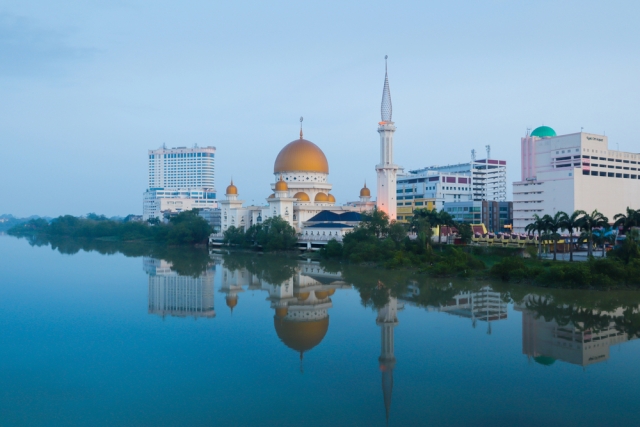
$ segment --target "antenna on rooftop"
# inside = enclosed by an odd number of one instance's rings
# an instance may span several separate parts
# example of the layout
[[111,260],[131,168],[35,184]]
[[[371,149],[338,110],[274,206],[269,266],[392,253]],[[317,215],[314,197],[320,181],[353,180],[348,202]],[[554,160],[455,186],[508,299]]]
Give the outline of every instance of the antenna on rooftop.
[[487,154],[487,159],[490,159],[491,155],[490,157],[490,152],[491,150],[490,145],[487,145],[485,146]]
[[472,162],[476,160],[476,151],[477,150],[473,149],[471,151],[471,158]]

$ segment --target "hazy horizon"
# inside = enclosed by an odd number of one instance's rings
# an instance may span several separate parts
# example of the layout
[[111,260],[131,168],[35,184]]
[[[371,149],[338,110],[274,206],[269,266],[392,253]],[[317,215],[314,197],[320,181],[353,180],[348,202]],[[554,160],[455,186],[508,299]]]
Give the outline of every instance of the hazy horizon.
[[101,2],[91,5],[76,0],[62,3],[6,1],[0,9],[0,127],[1,141],[0,180],[4,185],[0,214],[52,216],[93,212],[110,216],[142,213],[142,195],[147,187],[147,151],[162,146],[216,146],[216,189],[220,199],[232,175],[245,203],[262,203],[270,193],[274,160],[280,149],[298,136],[300,116],[304,116],[304,135],[325,151],[338,204],[356,199],[363,180],[374,184],[379,142],[377,128],[384,75],[384,56],[389,54],[389,75],[395,124],[395,160],[406,169],[468,161],[472,148],[484,159],[484,146],[490,143],[492,158],[507,159],[509,184],[520,177],[520,139],[528,129],[544,124],[563,134],[581,131],[608,135],[611,148],[639,153],[632,126],[640,111],[640,62],[634,53],[640,35],[636,21],[640,7],[636,2],[550,1],[520,4],[495,0],[488,2],[417,2],[230,3],[192,2],[187,5],[168,2]]

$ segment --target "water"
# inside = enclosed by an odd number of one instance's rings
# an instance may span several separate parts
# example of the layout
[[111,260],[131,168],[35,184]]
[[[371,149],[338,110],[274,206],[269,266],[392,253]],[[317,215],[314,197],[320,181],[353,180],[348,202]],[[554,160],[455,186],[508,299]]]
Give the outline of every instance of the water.
[[70,242],[32,247],[27,241],[0,235],[0,426],[329,426],[430,426],[566,426],[639,425],[637,399],[640,365],[639,292],[554,291],[488,282],[430,280],[402,273],[352,267],[339,271],[333,266],[265,256],[208,256],[207,252],[158,249],[102,243],[84,246],[104,252],[77,250],[84,245]]

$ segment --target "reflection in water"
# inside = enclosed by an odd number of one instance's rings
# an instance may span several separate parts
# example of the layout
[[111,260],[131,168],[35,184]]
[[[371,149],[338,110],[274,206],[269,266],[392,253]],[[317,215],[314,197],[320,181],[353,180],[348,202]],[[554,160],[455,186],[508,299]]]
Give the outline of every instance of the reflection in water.
[[[637,337],[629,334],[620,327],[621,321],[629,311],[620,307],[611,311],[596,311],[564,306],[556,306],[546,298],[529,295],[523,303],[515,304],[515,310],[522,312],[522,352],[537,363],[549,366],[559,360],[585,367],[592,364],[609,360],[610,346],[626,342]],[[632,313],[638,314],[638,309],[631,309]]]
[[[491,334],[491,322],[507,319],[507,304],[503,299],[501,293],[493,291],[490,286],[484,286],[476,291],[461,291],[439,305],[426,304],[426,310],[431,311],[442,312],[460,317],[468,318],[472,320],[472,324],[475,329],[478,321],[487,321],[487,334]],[[408,292],[401,298],[410,305],[420,305],[420,288],[415,282],[408,286]]]
[[213,318],[216,314],[214,308],[214,281],[215,267],[209,267],[198,277],[180,275],[172,269],[172,264],[165,261],[147,257],[143,257],[143,267],[148,276],[149,289],[148,302],[148,309],[150,314],[154,314],[164,317],[165,315],[181,317],[191,316],[195,318],[202,317]]
[[[350,289],[349,285],[342,281],[340,274],[325,271],[317,262],[300,262],[290,277],[284,278],[274,274],[261,274],[257,271],[250,272],[248,268],[235,265],[236,269],[222,268],[221,292],[225,293],[227,305],[232,310],[238,303],[238,294],[244,291],[244,286],[249,290],[260,290],[268,293],[267,299],[274,310],[274,325],[277,335],[284,344],[300,354],[301,365],[300,369],[303,370],[302,362],[304,353],[317,346],[324,338],[329,328],[329,316],[328,311],[332,306],[331,296],[338,289]],[[279,277],[278,280],[283,279],[280,283],[270,283],[263,277]],[[224,259],[214,254],[213,258],[219,263],[224,263]]]
[[398,303],[398,299],[394,297],[390,297],[388,303],[378,310],[378,315],[375,323],[381,328],[381,350],[379,358],[379,364],[382,375],[382,387],[386,418],[388,424],[392,396],[393,382],[393,372],[396,362],[394,351],[394,328],[398,325],[397,310],[402,310],[404,306]]
[[[338,290],[352,288],[339,271],[331,271],[316,262],[274,258],[212,255],[209,266],[199,277],[183,276],[174,271],[170,262],[144,257],[144,268],[149,276],[149,313],[174,316],[215,317],[214,302],[214,275],[218,264],[221,280],[219,291],[225,295],[225,301],[232,313],[239,304],[243,291],[265,292],[273,313],[274,330],[282,343],[300,355],[300,371],[304,372],[303,362],[304,354],[322,343],[329,330],[329,310],[334,306],[331,297]],[[623,343],[640,336],[640,312],[637,306],[625,306],[605,311],[582,307],[578,304],[554,302],[553,297],[522,293],[514,304],[515,310],[522,313],[522,352],[541,365],[551,365],[558,360],[585,367],[608,359],[611,345]],[[359,290],[364,307],[371,306],[377,311],[376,325],[380,327],[380,346],[379,365],[385,414],[388,423],[390,414],[396,361],[394,350],[394,329],[399,324],[397,312],[403,310],[405,304],[470,320],[475,329],[477,322],[487,322],[487,334],[491,334],[491,322],[506,320],[508,315],[507,306],[515,289],[498,292],[488,285],[466,282],[457,284],[425,281],[395,281],[385,279],[389,286],[378,280],[375,284],[363,273],[361,282],[353,285]],[[586,300],[585,304],[593,306],[593,301]]]

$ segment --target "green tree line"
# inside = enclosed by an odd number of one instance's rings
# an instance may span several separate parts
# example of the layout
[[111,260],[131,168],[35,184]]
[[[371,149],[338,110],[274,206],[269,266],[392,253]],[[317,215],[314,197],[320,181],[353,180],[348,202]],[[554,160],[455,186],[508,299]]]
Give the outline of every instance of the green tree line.
[[212,230],[207,221],[198,215],[198,210],[193,210],[182,212],[171,218],[168,224],[160,223],[151,224],[147,222],[129,221],[115,221],[96,214],[89,214],[85,219],[68,215],[58,217],[49,222],[43,219],[34,219],[9,229],[8,234],[17,236],[26,235],[43,235],[43,236],[92,239],[109,239],[121,241],[134,241],[139,240],[150,241],[172,245],[199,244],[206,243]]

